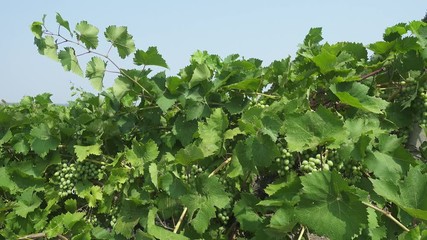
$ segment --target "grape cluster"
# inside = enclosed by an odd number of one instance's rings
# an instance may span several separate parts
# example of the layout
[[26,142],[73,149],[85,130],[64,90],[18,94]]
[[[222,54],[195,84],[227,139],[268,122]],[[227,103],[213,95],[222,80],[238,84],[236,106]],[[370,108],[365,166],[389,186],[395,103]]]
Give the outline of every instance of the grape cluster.
[[109,210],[111,218],[110,223],[111,227],[114,227],[117,222],[118,206],[113,206],[112,208],[111,206],[110,212]]
[[426,128],[427,126],[427,91],[426,91],[422,88],[421,87],[419,96],[417,98],[414,103],[414,108],[417,110],[414,112],[417,112],[417,116],[415,116],[416,121],[417,121],[422,128]]
[[365,169],[364,168],[359,162],[352,160],[349,161],[345,163],[345,165],[346,166],[341,169],[341,172],[345,178],[347,178],[350,184],[353,184],[360,180],[362,176]]
[[94,214],[90,214],[92,215],[85,215],[84,220],[88,223],[93,225],[94,226],[98,226],[99,224],[99,222],[97,216]]
[[230,217],[232,214],[232,208],[230,207],[226,207],[228,208],[221,209],[217,209],[216,213],[217,217],[218,220],[221,226],[218,228],[219,232],[223,232],[225,231],[225,227],[228,223],[230,221]]
[[302,162],[301,160],[300,170],[303,172],[308,173],[325,170],[327,171],[331,170],[332,167],[334,167],[334,163],[332,160],[328,160],[328,158],[326,154],[317,153],[313,154],[308,151],[302,154]]
[[56,171],[54,174],[55,181],[59,183],[60,190],[59,192],[59,196],[63,197],[68,195],[74,193],[75,179],[74,175],[76,171],[75,164],[71,164],[69,165],[65,162],[56,167]]
[[279,176],[283,176],[292,169],[295,163],[295,159],[293,155],[289,151],[283,143],[279,142],[278,145],[281,153],[281,157],[276,158],[275,160],[278,165],[278,169],[277,172]]
[[64,197],[70,194],[75,194],[75,184],[79,181],[83,179],[92,180],[98,179],[102,179],[104,174],[105,166],[98,167],[97,164],[90,162],[80,162],[68,164],[67,162],[63,162],[57,166],[56,170],[53,175],[54,182],[58,184],[60,189],[59,196]]
[[257,100],[255,99],[250,102],[250,106],[258,107],[263,108],[269,107],[268,106],[265,101],[266,100]]
[[181,179],[190,183],[194,182],[195,178],[199,175],[204,172],[204,169],[201,167],[197,165],[193,165],[188,169],[183,171],[181,175]]

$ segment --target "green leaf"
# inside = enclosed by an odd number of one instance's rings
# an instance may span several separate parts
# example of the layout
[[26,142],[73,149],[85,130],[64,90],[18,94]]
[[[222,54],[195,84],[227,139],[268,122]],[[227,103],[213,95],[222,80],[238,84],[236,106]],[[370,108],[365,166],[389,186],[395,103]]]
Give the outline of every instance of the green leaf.
[[306,36],[304,40],[304,45],[308,46],[313,45],[320,43],[323,39],[322,34],[322,28],[318,27],[320,28],[311,28]]
[[92,184],[88,182],[78,182],[75,187],[77,191],[78,196],[87,200],[88,206],[92,208],[97,206],[97,201],[102,201],[103,199],[102,189],[98,186]]
[[209,225],[210,220],[215,216],[216,207],[221,209],[228,205],[230,200],[228,194],[224,190],[224,186],[220,183],[216,177],[212,177],[208,178],[207,175],[202,175],[196,179],[196,183],[197,193],[194,193],[182,196],[181,199],[184,205],[188,208],[189,216],[193,216],[197,210],[196,216],[189,222],[200,235],[205,232]]
[[63,67],[66,71],[70,71],[80,76],[83,76],[83,72],[79,65],[77,57],[76,57],[74,48],[69,47],[65,47],[64,50],[61,50],[58,55],[58,57]]
[[124,201],[121,206],[120,213],[119,211],[117,222],[114,227],[114,231],[117,233],[122,235],[129,239],[132,235],[135,227],[138,223],[141,218],[147,215],[147,211],[148,212],[146,208],[139,207],[136,205],[131,201]]
[[297,217],[301,223],[311,229],[316,233],[321,235],[325,235],[331,239],[351,239],[360,232],[363,226],[368,223],[366,206],[363,205],[360,199],[368,196],[364,193],[349,186],[337,172],[321,171],[323,172],[317,172],[301,177],[301,181],[303,186],[303,194],[296,210]]
[[334,70],[336,66],[337,62],[337,56],[334,54],[322,48],[322,50],[320,54],[315,56],[312,60],[319,68],[321,73],[323,74],[327,74],[329,72]]
[[139,66],[139,65],[150,66],[150,65],[164,67],[164,68],[168,68],[168,66],[162,56],[158,52],[157,47],[149,47],[147,51],[139,50],[135,51],[134,63]]
[[259,200],[254,196],[246,193],[247,194],[242,194],[242,195],[241,199],[237,202],[236,202],[234,207],[233,210],[234,215],[238,221],[240,225],[241,228],[246,231],[254,232],[261,227],[263,219],[261,216],[259,216],[257,212],[255,207]]
[[43,24],[42,22],[36,22],[36,21],[31,24],[30,28],[36,39],[42,39],[43,32],[42,28]]
[[158,188],[158,172],[157,165],[155,163],[151,163],[149,167],[149,169],[150,177],[151,181],[156,188]]
[[48,125],[44,123],[40,123],[42,124],[33,127],[30,132],[30,135],[41,140],[47,140],[51,138],[50,130]]
[[101,58],[97,57],[92,57],[92,59],[87,63],[86,72],[86,76],[90,81],[92,85],[96,90],[101,91],[103,86],[103,80],[106,69],[107,63],[102,60]]
[[176,100],[175,98],[169,98],[163,95],[156,100],[156,104],[160,107],[163,112],[167,112],[167,110],[175,104]]
[[30,213],[34,211],[41,205],[42,201],[36,194],[33,189],[27,187],[17,199],[18,201],[16,202],[15,213],[20,216],[26,218],[28,213]]
[[145,143],[145,144],[134,141],[132,145],[132,149],[128,150],[126,154],[128,160],[131,165],[142,175],[144,174],[144,164],[150,162],[154,161],[158,156],[159,152],[157,144],[154,141],[150,140],[149,141]]
[[56,150],[59,144],[60,143],[58,139],[52,138],[46,139],[48,140],[43,140],[38,138],[34,138],[30,143],[31,145],[31,149],[41,157],[45,157],[49,152],[51,150]]
[[51,36],[47,36],[44,38],[37,38],[37,36],[34,40],[34,44],[38,47],[38,50],[39,54],[44,55],[50,58],[55,61],[59,61],[57,50],[58,50],[58,47],[56,43],[54,38]]
[[90,24],[89,25],[87,21],[82,21],[76,25],[76,31],[78,32],[77,37],[77,39],[81,41],[86,47],[88,49],[96,49],[99,41],[98,38],[99,29],[94,26]]
[[285,234],[292,231],[297,223],[297,220],[294,213],[295,210],[294,207],[288,207],[283,207],[277,210],[271,218],[270,222],[269,227],[275,229],[275,230],[281,232],[279,233]]
[[8,190],[10,193],[15,194],[18,190],[19,188],[17,184],[13,181],[12,180],[10,175],[5,167],[0,167],[0,188]]
[[61,15],[58,13],[56,13],[56,20],[58,24],[66,29],[67,29],[71,36],[73,36],[72,31],[71,33],[69,22],[63,19]]
[[134,38],[127,32],[127,27],[122,26],[116,27],[118,26],[109,26],[106,30],[104,34],[107,40],[112,43],[113,46],[117,48],[119,56],[124,59],[124,58],[128,56],[135,51],[135,44],[132,38]]
[[98,156],[102,154],[101,147],[101,145],[99,144],[94,144],[96,145],[84,146],[74,145],[74,153],[76,154],[77,158],[78,161],[82,161],[86,159],[89,155],[96,155]]
[[332,85],[331,84],[330,90],[339,98],[341,102],[357,108],[362,110],[379,114],[383,112],[388,105],[388,102],[380,98],[373,97],[368,95],[369,87],[361,83],[355,82],[344,82]]
[[197,85],[204,81],[206,81],[211,78],[211,73],[207,65],[205,64],[200,64],[202,65],[197,65],[197,66],[194,70],[193,74],[189,82],[190,89]]
[[257,78],[250,78],[242,81],[225,86],[226,89],[230,89],[245,90],[249,90],[256,91],[260,86],[260,82],[261,80]]
[[324,107],[320,107],[314,112],[307,112],[303,115],[295,115],[289,116],[285,122],[286,136],[286,140],[290,151],[301,151],[313,148],[319,145],[327,144],[331,144],[330,147],[338,146],[345,141],[348,134],[346,129],[343,128],[343,123],[339,118],[339,117]]
[[389,180],[371,179],[374,189],[376,193],[390,201],[395,203],[410,215],[416,218],[427,220],[427,202],[424,200],[427,199],[427,174],[421,172],[420,167],[411,167],[403,181],[398,181],[398,182]]
[[97,239],[107,240],[112,239],[114,239],[114,233],[106,229],[102,228],[98,226],[96,227],[94,227],[91,232],[94,238],[95,237]]
[[150,208],[149,211],[147,219],[147,233],[152,235],[158,239],[182,240],[186,240],[190,239],[182,235],[173,233],[174,232],[165,229],[156,225],[155,222],[156,224],[157,209],[155,208]]
[[175,156],[176,162],[187,166],[191,165],[198,160],[202,160],[205,156],[203,150],[199,148],[199,147],[193,144],[189,144],[191,145],[188,145],[184,148],[180,149]]
[[67,211],[72,213],[76,211],[77,209],[77,203],[76,199],[68,199],[64,202],[64,206]]

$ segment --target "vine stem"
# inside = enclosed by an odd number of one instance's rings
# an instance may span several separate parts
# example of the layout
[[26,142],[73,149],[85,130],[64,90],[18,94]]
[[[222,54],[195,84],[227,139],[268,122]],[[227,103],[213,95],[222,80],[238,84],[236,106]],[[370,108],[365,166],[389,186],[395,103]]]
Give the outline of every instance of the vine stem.
[[[46,234],[44,233],[37,233],[33,234],[27,235],[26,236],[18,238],[20,240],[26,240],[33,239],[46,238]],[[67,240],[69,239],[62,235],[57,235],[57,238],[63,240]]]
[[173,233],[177,233],[182,222],[188,209],[186,206],[183,210],[183,212],[182,212],[180,217],[173,231]]
[[[184,218],[186,213],[187,213],[188,209],[189,208],[185,207],[182,212],[180,217],[173,231],[173,233],[177,233],[181,224],[182,224]],[[226,165],[230,162],[231,162],[231,157],[229,157],[223,162],[214,170],[209,174],[208,178],[212,177],[213,176],[219,171]]]
[[362,202],[363,204],[380,212],[386,216],[387,217],[394,222],[403,229],[408,232],[411,231],[408,228],[401,223],[388,212],[376,206],[366,202]]
[[208,177],[212,177],[214,175],[219,171],[226,165],[231,161],[231,157],[228,158],[218,166],[215,170],[210,173]]
[[381,68],[376,70],[372,72],[362,76],[361,77],[362,80],[366,79],[372,76],[374,76],[386,70],[386,68],[384,67]]
[[300,232],[299,236],[297,240],[301,240],[303,236],[305,231],[305,227],[303,225],[302,228]]

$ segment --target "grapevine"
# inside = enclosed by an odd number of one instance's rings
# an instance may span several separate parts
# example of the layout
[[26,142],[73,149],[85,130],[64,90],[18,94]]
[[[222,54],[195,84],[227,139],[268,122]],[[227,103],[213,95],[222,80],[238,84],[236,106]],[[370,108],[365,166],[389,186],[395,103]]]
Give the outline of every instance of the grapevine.
[[[421,21],[397,24],[386,29],[381,40],[368,45],[350,42],[327,43],[323,41],[321,28],[311,28],[293,59],[289,57],[265,64],[259,59],[231,55],[223,58],[205,51],[197,51],[191,56],[189,65],[170,77],[161,69],[169,67],[157,48],[138,49],[127,27],[111,25],[102,32],[86,21],[78,22],[74,28],[58,13],[55,28],[45,18],[32,24],[31,29],[38,52],[58,62],[64,69],[87,79],[97,92],[92,94],[75,88],[76,99],[64,106],[54,104],[49,93],[24,97],[18,104],[0,104],[0,238],[9,239],[306,239],[313,234],[331,239],[421,239],[427,235],[427,209],[425,205],[427,182],[424,133],[427,125],[427,58],[425,53],[427,24]],[[128,70],[119,65],[120,60],[133,62],[134,66]],[[97,47],[101,40],[110,45],[105,53]],[[110,87],[103,79],[108,74],[116,77]]]

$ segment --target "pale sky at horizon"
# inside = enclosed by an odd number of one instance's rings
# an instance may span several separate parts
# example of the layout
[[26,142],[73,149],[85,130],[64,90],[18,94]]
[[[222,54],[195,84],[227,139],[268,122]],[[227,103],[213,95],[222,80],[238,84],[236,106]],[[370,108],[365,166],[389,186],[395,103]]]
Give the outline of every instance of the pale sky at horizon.
[[[29,26],[34,21],[40,21],[43,14],[47,14],[46,23],[53,29],[58,28],[55,19],[56,12],[60,13],[64,19],[69,20],[72,30],[80,20],[86,20],[100,29],[100,42],[105,42],[103,32],[108,25],[127,25],[129,33],[133,35],[137,48],[146,50],[148,46],[157,46],[170,68],[167,75],[174,75],[189,62],[190,55],[199,49],[225,57],[230,54],[237,53],[246,58],[258,58],[264,61],[264,66],[293,54],[311,27],[322,27],[324,40],[331,43],[342,41],[360,42],[366,44],[381,40],[385,28],[401,22],[419,20],[426,14],[427,2],[419,0],[401,2],[380,0],[374,1],[361,0],[348,2],[335,0],[325,1],[297,1],[293,2],[241,0],[229,1],[221,0],[203,3],[194,0],[176,1],[102,1],[98,0],[86,1],[77,0],[62,2],[32,1],[16,0],[3,2],[0,12],[3,34],[0,44],[0,51],[3,55],[0,59],[0,98],[8,102],[17,102],[25,95],[33,96],[46,92],[53,93],[52,100],[56,103],[65,103],[72,99],[70,90],[71,84],[89,91],[93,91],[87,80],[71,73],[65,72],[59,63],[38,54]],[[111,85],[107,80],[107,87]]]

